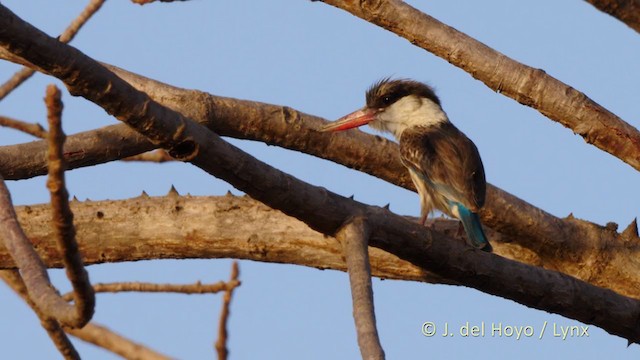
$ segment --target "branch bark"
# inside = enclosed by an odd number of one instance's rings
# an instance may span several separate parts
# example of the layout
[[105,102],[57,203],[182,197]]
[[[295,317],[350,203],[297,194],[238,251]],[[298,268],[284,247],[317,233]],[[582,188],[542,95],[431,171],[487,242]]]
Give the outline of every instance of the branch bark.
[[[82,11],[72,22],[59,37],[60,42],[69,43],[75,36],[86,22],[101,8],[105,0],[90,0],[89,4]],[[17,72],[6,82],[0,86],[0,101],[27,80],[34,74],[35,70],[28,67],[24,67]]]
[[385,358],[385,354],[380,342],[376,325],[373,294],[368,253],[368,240],[371,230],[365,219],[361,217],[357,217],[350,220],[337,232],[336,237],[342,246],[347,265],[350,283],[352,298],[353,315],[356,325],[358,345],[363,359],[372,360],[381,360]]
[[599,10],[608,14],[616,18],[627,25],[635,31],[640,33],[640,0],[585,0]]
[[574,88],[546,74],[543,70],[529,67],[514,60],[459,31],[423,13],[401,0],[376,0],[372,1],[342,0],[325,0],[324,2],[341,9],[407,39],[412,44],[430,52],[467,72],[493,90],[537,110],[550,119],[558,122],[583,137],[585,141],[617,157],[640,171],[640,131]]
[[371,207],[346,199],[321,188],[314,187],[263,163],[220,139],[217,135],[153,101],[77,50],[58,42],[24,22],[4,7],[0,5],[0,46],[17,56],[23,58],[64,82],[72,94],[80,95],[94,102],[147,137],[152,143],[168,148],[173,157],[186,160],[264,203],[306,222],[311,228],[331,236],[352,214],[363,214],[377,225],[369,244],[393,253],[419,266],[476,289],[513,300],[530,307],[552,311],[567,317],[598,326],[615,335],[621,336],[632,342],[640,341],[640,302],[577,280],[567,275],[529,266],[469,248],[442,235],[392,214],[388,210]]
[[[299,112],[292,108],[215,96],[196,91],[180,89],[110,66],[120,77],[165,105],[199,121],[220,134],[239,138],[256,140],[318,156],[370,174],[407,189],[414,189],[408,174],[400,161],[397,144],[382,138],[355,131],[327,136],[314,130],[326,123],[324,119]],[[489,235],[493,242],[501,241],[516,245],[498,253],[513,259],[566,273],[599,286],[610,288],[628,296],[638,297],[637,292],[628,290],[635,286],[640,288],[640,264],[636,262],[640,241],[634,221],[622,234],[610,226],[605,227],[571,217],[560,219],[490,184],[486,204],[481,215],[485,224],[500,232]],[[117,159],[153,149],[154,145],[122,123],[68,137],[65,147],[65,155],[71,167],[87,166]],[[24,144],[0,147],[0,171],[13,179],[32,177],[46,172],[45,142],[31,142]]]
[[73,360],[77,360],[82,359],[56,319],[49,316],[40,310],[34,301],[30,297],[26,286],[22,278],[17,270],[4,270],[0,272],[0,278],[20,296],[31,308],[38,317],[42,326],[47,332],[56,347],[64,359]]

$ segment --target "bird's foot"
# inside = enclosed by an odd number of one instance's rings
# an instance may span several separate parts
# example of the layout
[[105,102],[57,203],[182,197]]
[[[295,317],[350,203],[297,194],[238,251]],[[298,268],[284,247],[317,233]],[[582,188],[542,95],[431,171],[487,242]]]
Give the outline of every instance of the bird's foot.
[[434,225],[434,223],[433,221],[429,222],[428,220],[428,216],[426,215],[420,218],[419,222],[421,225],[430,229],[433,229]]

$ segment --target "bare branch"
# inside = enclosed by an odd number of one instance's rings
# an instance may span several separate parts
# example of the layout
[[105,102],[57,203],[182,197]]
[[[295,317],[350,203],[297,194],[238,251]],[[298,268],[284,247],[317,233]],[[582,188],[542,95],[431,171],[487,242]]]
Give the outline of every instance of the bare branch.
[[2,126],[15,129],[39,138],[44,138],[48,135],[46,131],[40,124],[34,123],[30,123],[4,116],[0,116],[0,126]]
[[79,360],[80,357],[75,348],[58,322],[58,321],[42,312],[35,303],[29,296],[26,286],[17,270],[0,270],[0,276],[5,283],[10,287],[29,305],[39,318],[42,326],[47,332],[49,336],[58,350],[65,359],[74,360]]
[[[368,173],[405,188],[413,189],[413,185],[399,158],[397,144],[357,131],[328,137],[315,131],[325,120],[285,107],[213,96],[196,91],[178,89],[110,66],[122,78],[170,107],[196,118],[221,134],[241,138],[253,139],[319,156]],[[494,186],[489,186],[487,202],[482,213],[484,223],[501,232],[515,248],[497,253],[522,261],[566,273],[596,285],[610,288],[628,296],[640,297],[634,288],[640,288],[636,274],[640,270],[636,261],[638,238],[632,237],[621,242],[620,235],[608,228],[573,218],[559,219]],[[152,149],[153,145],[125,125],[116,125],[71,136],[65,146],[65,154],[73,167],[85,166],[112,160]],[[0,155],[3,160],[0,171],[15,179],[36,176],[46,171],[46,163],[38,161],[46,151],[46,144],[39,142],[0,147]],[[498,234],[490,234],[490,238],[495,241]]]
[[[157,99],[162,99],[164,104],[196,118],[221,134],[241,138],[253,139],[319,156],[368,173],[405,188],[413,189],[413,185],[399,158],[397,144],[359,131],[328,136],[313,130],[325,123],[323,119],[285,107],[213,96],[199,92],[175,88],[110,66],[122,78]],[[640,271],[636,261],[639,239],[635,236],[621,242],[620,235],[608,228],[573,218],[560,219],[494,186],[489,186],[487,202],[482,212],[483,222],[502,233],[515,248],[501,254],[512,253],[511,258],[566,273],[599,286],[607,287],[626,295],[640,297],[634,287],[640,288],[636,274]],[[74,167],[96,164],[151,149],[153,145],[125,125],[114,125],[105,128],[70,136],[65,147],[67,156]],[[0,155],[3,160],[0,171],[14,178],[34,176],[46,171],[46,163],[38,163],[46,148],[43,143],[34,142],[0,148]],[[497,234],[489,234],[491,240],[496,240]]]
[[637,32],[640,32],[640,0],[585,0],[589,3],[601,11],[606,13],[616,18],[624,23]]
[[[105,0],[91,0],[89,3],[76,19],[75,18],[72,22],[59,37],[59,41],[66,43],[70,42],[75,36],[81,28],[91,17],[94,14],[101,8]],[[24,67],[13,75],[7,82],[0,86],[0,101],[3,99],[15,89],[34,74],[35,70],[28,67]]]
[[[301,221],[291,218],[248,197],[237,197],[229,195],[220,197],[153,197],[143,196],[128,200],[71,202],[78,239],[85,263],[92,264],[170,258],[174,259],[195,258],[207,259],[216,258],[231,258],[294,264],[322,269],[346,270],[339,245],[311,229]],[[16,208],[18,217],[27,235],[36,241],[37,249],[48,267],[62,267],[62,261],[50,225],[50,210],[48,205],[31,205]],[[379,249],[369,248],[374,275],[382,278],[445,283],[450,283],[413,265]],[[458,225],[452,221],[441,220],[435,223],[434,228],[439,232],[455,234]],[[14,264],[4,247],[0,247],[0,269],[13,268]],[[526,253],[514,246],[497,244],[495,252],[521,254]],[[166,224],[166,227],[157,227],[158,223]],[[247,243],[247,233],[251,240]]]
[[69,334],[86,342],[88,342],[119,355],[126,359],[155,360],[167,360],[171,358],[159,353],[141,344],[132,341],[114,332],[103,326],[94,323],[90,323],[79,329],[75,329],[65,328],[65,331]]
[[[567,317],[598,326],[615,335],[621,336],[633,342],[640,341],[640,330],[636,324],[640,314],[640,302],[588,284],[566,275],[529,266],[469,248],[442,235],[392,214],[388,210],[371,207],[349,200],[321,188],[311,186],[256,159],[220,139],[216,134],[173,111],[158,104],[76,49],[57,42],[21,20],[3,6],[0,6],[0,46],[65,82],[71,93],[84,96],[146,136],[153,143],[169,149],[172,156],[190,162],[211,174],[224,180],[258,200],[289,215],[303,220],[311,227],[325,234],[332,235],[352,214],[364,214],[377,224],[370,240],[370,245],[384,249],[419,266],[463,284],[489,293],[511,299],[530,307],[552,311]],[[519,282],[510,281],[515,277]]]
[[562,124],[583,137],[585,141],[617,157],[640,171],[640,133],[637,129],[575,89],[548,75],[542,70],[529,67],[514,60],[481,43],[465,34],[423,13],[401,0],[378,0],[374,1],[340,0],[327,0],[323,1],[403,37],[412,43],[444,59],[467,72],[495,91],[512,98],[520,103],[538,110],[547,117]]
[[343,247],[343,252],[346,259],[350,282],[352,298],[353,314],[357,331],[357,337],[360,350],[363,359],[384,359],[385,355],[379,339],[376,324],[374,307],[373,292],[371,281],[371,272],[368,254],[368,241],[371,231],[365,219],[361,217],[356,217],[348,222],[344,227],[337,232],[336,237]]
[[218,338],[215,344],[215,348],[218,355],[218,360],[225,360],[228,358],[227,339],[228,337],[227,324],[230,312],[230,305],[235,287],[239,286],[239,269],[237,261],[233,261],[229,283],[233,283],[238,284],[226,290],[223,299],[223,304],[219,319],[218,332]]
[[[155,283],[133,282],[99,283],[93,285],[94,293],[100,293],[109,292],[113,293],[126,292],[170,293],[193,294],[207,294],[216,293],[222,291],[227,291],[240,285],[238,281],[226,282],[219,282],[211,284],[202,284],[199,281],[193,284],[161,284]],[[73,293],[63,294],[63,298],[68,301],[73,300]]]
[[64,174],[66,166],[63,157],[63,146],[65,139],[61,126],[62,105],[60,92],[55,85],[48,85],[45,100],[47,109],[49,128],[48,140],[49,144],[48,158],[49,170],[49,176],[47,180],[47,187],[50,191],[52,211],[52,220],[55,236],[58,241],[58,246],[62,252],[67,276],[71,283],[74,290],[74,300],[77,319],[71,324],[66,322],[63,324],[75,327],[80,327],[87,323],[93,315],[95,304],[95,296],[78,250],[78,246],[75,237],[75,228],[73,224],[73,214],[70,209],[68,200],[69,195],[66,189]]

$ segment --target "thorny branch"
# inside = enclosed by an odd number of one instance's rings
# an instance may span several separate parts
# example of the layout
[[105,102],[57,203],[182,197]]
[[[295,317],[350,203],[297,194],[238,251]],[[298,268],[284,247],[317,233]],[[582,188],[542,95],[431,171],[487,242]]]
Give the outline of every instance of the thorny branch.
[[[413,185],[399,158],[397,144],[359,131],[353,131],[326,136],[314,130],[326,122],[322,119],[299,112],[292,108],[215,96],[191,90],[183,90],[136,75],[114,67],[108,67],[120,77],[169,107],[196,119],[222,135],[257,140],[321,157],[367,173],[408,189],[413,189]],[[490,236],[492,240],[505,242],[516,247],[507,252],[497,249],[499,254],[524,262],[563,272],[596,285],[610,288],[628,296],[640,297],[632,289],[640,288],[640,278],[634,275],[640,270],[635,260],[640,240],[635,222],[620,234],[609,226],[605,227],[570,217],[562,220],[494,186],[489,186],[487,202],[481,215],[485,224],[501,232]],[[73,167],[97,164],[152,149],[152,144],[123,124],[111,126],[70,136],[65,147],[67,156]],[[0,147],[0,154],[4,161],[0,166],[2,172],[15,179],[34,176],[46,171],[46,164],[37,161],[47,149],[41,142]],[[601,264],[594,268],[593,263]]]
[[[321,188],[314,187],[263,163],[222,140],[215,134],[175,112],[158,104],[79,51],[58,42],[24,22],[4,7],[0,5],[0,47],[65,82],[71,93],[82,96],[94,102],[147,137],[152,143],[169,149],[172,156],[191,163],[268,205],[304,221],[311,227],[331,236],[346,219],[356,213],[363,213],[377,224],[369,243],[393,253],[419,266],[471,287],[517,301],[527,306],[552,311],[561,315],[598,326],[613,334],[625,337],[632,342],[640,341],[640,333],[636,321],[640,316],[640,305],[638,301],[621,296],[611,291],[593,286],[566,275],[537,268],[476,251],[421,226],[394,215],[387,210],[371,207],[346,199]],[[514,277],[520,280],[515,283],[511,281]]]

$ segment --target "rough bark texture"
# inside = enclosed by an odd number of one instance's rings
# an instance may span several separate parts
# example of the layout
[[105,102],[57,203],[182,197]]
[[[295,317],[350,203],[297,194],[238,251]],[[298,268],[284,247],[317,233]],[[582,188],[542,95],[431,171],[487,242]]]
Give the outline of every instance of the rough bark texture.
[[530,266],[472,249],[421,226],[399,217],[384,209],[371,207],[346,199],[321,188],[314,187],[263,163],[225,142],[207,129],[192,122],[151,100],[78,51],[51,38],[22,21],[5,8],[0,5],[0,46],[34,64],[44,71],[57,77],[65,83],[72,94],[81,95],[94,102],[147,137],[154,143],[170,149],[172,156],[187,160],[211,174],[222,179],[268,205],[304,221],[312,228],[325,234],[333,235],[344,222],[356,213],[366,216],[375,227],[372,231],[371,245],[391,252],[412,263],[470,287],[516,301],[530,307],[552,311],[567,317],[598,326],[611,333],[635,342],[640,341],[640,330],[636,324],[640,314],[640,302],[577,280],[567,275]]
[[400,0],[345,1],[341,0],[327,0],[323,2],[341,9],[403,37],[413,44],[426,50],[444,59],[467,72],[472,76],[486,84],[491,89],[539,111],[549,118],[560,123],[585,139],[585,141],[617,157],[640,171],[640,132],[635,128],[579,91],[548,75],[542,70],[527,66],[514,60],[457,30],[421,12]]
[[640,0],[585,0],[598,9],[618,19],[640,34]]
[[[72,202],[71,207],[74,215],[80,249],[87,264],[94,264],[152,259],[219,258],[232,258],[279,263],[287,263],[323,269],[346,271],[341,247],[337,241],[313,230],[303,223],[246,196],[199,197],[181,196],[173,194],[165,197],[142,196],[129,200]],[[61,253],[56,247],[50,224],[50,210],[48,205],[17,206],[16,210],[21,224],[48,267],[62,267]],[[369,248],[373,274],[381,278],[450,283],[388,253],[376,248]],[[435,228],[441,232],[455,234],[458,226],[457,222],[442,220],[435,223]],[[0,269],[12,268],[14,264],[4,247],[0,247]],[[498,245],[496,252],[508,248]],[[518,252],[518,248],[512,248],[511,252]]]
[[[408,189],[414,189],[408,174],[399,159],[397,144],[356,130],[327,136],[314,130],[326,123],[323,119],[286,107],[214,96],[197,91],[180,89],[139,76],[110,66],[122,78],[167,106],[195,119],[221,134],[239,138],[256,140],[322,157],[367,173]],[[640,264],[636,261],[640,239],[634,235],[637,230],[635,223],[630,224],[624,237],[612,228],[573,218],[560,219],[494,186],[489,186],[487,201],[481,215],[485,224],[500,232],[489,235],[493,242],[500,241],[518,245],[498,253],[520,261],[567,273],[597,285],[610,288],[627,295],[637,297],[637,293],[626,290],[638,284]],[[152,149],[154,146],[143,137],[125,125],[114,125],[100,129],[69,136],[64,150],[72,167],[86,166],[113,160]],[[15,179],[36,176],[46,172],[46,143],[37,141],[19,145],[0,147],[0,171]]]
[[[72,202],[81,252],[88,263],[131,261],[154,258],[213,258],[226,257],[296,264],[324,269],[346,270],[341,248],[337,241],[314,231],[304,224],[247,197],[182,197],[175,194],[160,198],[140,197],[126,201]],[[25,230],[48,266],[61,267],[60,254],[50,233],[46,205],[17,207],[17,213]],[[369,248],[373,275],[385,278],[435,282],[441,281],[423,270],[379,249]],[[519,276],[523,281],[516,284],[523,298],[533,292],[540,307],[552,301],[545,292],[562,291],[563,304],[573,304],[573,292],[578,290],[575,284],[550,282],[553,286],[544,284],[551,280],[529,283],[526,269],[523,273],[515,272],[512,276]],[[611,283],[623,286],[622,290],[638,296],[638,288],[633,277],[618,280],[610,278]],[[495,243],[494,252],[522,255],[517,246],[509,243]],[[452,253],[436,260],[433,266],[453,266],[459,270],[466,266],[458,264]],[[619,297],[605,290],[597,289],[612,295],[611,304],[601,308],[590,309],[583,314],[588,317],[613,307]],[[436,229],[455,234],[458,224],[451,221],[436,224]],[[435,259],[427,254],[430,249],[410,246],[408,252],[415,251],[414,257]],[[5,251],[0,248],[0,268],[9,268],[14,265]],[[407,224],[413,237],[420,235],[422,228],[414,228],[415,218]],[[493,257],[485,259],[481,276],[494,266]],[[625,316],[633,316],[635,307],[630,304]],[[597,304],[596,300],[589,300],[589,293],[585,293],[585,302]],[[462,246],[463,239],[449,240]],[[479,282],[491,282],[487,278],[483,275]],[[548,273],[556,277],[567,278],[558,273]],[[457,256],[474,257],[463,252]],[[395,247],[391,239],[388,246]],[[407,246],[401,242],[396,247]]]

